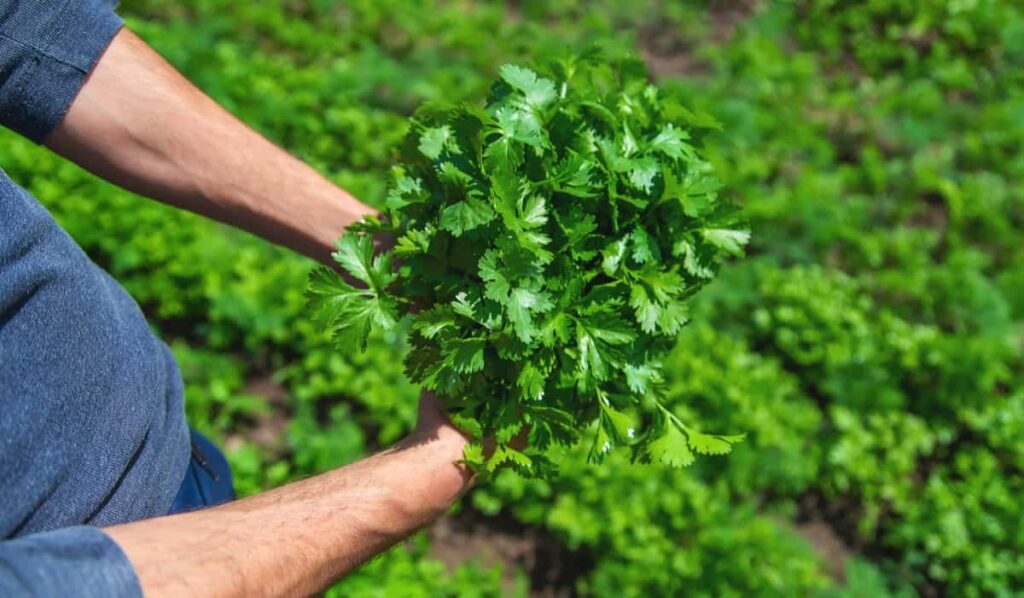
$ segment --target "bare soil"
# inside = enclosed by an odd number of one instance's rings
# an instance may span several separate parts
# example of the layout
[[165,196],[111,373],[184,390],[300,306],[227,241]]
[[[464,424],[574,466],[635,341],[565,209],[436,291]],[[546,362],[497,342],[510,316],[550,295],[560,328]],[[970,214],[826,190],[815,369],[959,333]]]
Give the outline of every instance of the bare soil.
[[254,415],[225,440],[225,450],[233,451],[245,443],[251,443],[263,449],[275,454],[283,450],[283,439],[292,415],[287,405],[287,390],[269,374],[263,374],[248,379],[243,389],[244,394],[253,395],[263,398],[268,406],[269,410]]
[[797,526],[798,532],[811,544],[815,551],[824,558],[828,565],[828,574],[840,582],[845,581],[845,568],[847,559],[856,553],[845,543],[828,523],[820,520],[813,520]]
[[588,573],[593,566],[593,559],[586,551],[569,549],[549,532],[517,522],[511,515],[501,514],[492,518],[470,508],[459,513],[442,517],[426,530],[431,540],[429,556],[443,562],[451,569],[465,563],[474,562],[484,566],[500,564],[503,568],[503,584],[505,592],[510,592],[514,585],[516,570],[522,570],[529,580],[530,596],[538,598],[568,598],[576,596],[575,581]]

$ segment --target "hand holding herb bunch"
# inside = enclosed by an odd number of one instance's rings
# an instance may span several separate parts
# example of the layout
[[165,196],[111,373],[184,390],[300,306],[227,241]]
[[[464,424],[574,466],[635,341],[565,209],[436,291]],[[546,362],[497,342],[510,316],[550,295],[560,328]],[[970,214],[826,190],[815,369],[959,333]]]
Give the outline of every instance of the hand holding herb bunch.
[[[542,453],[551,443],[574,444],[597,422],[589,457],[596,462],[616,447],[626,447],[636,461],[688,465],[699,454],[724,454],[742,437],[698,433],[661,404],[659,359],[669,351],[687,318],[687,300],[712,279],[724,257],[741,254],[750,234],[739,223],[736,207],[718,194],[720,185],[699,153],[693,132],[716,125],[708,117],[694,114],[650,84],[643,64],[631,59],[609,66],[592,55],[559,60],[542,76],[520,66],[504,65],[485,106],[423,107],[417,113],[381,220],[370,220],[344,234],[334,256],[343,271],[363,284],[355,287],[327,267],[313,272],[308,293],[313,312],[344,352],[364,349],[371,330],[393,330],[402,318],[412,319],[406,370],[411,379],[437,394],[462,429],[477,439],[494,439],[494,448],[486,454],[480,441],[468,445],[465,462],[483,474],[507,465],[528,476],[549,474],[552,466]],[[374,254],[374,235],[394,235],[394,249]],[[510,444],[528,426],[530,447],[522,452]]]

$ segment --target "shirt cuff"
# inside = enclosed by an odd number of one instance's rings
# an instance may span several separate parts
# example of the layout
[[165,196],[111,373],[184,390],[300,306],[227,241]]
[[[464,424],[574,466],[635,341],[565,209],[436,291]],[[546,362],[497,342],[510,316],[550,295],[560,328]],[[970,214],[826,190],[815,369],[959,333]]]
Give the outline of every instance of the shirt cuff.
[[94,66],[123,24],[122,20],[113,10],[110,0],[66,0],[61,2],[28,2],[10,12],[0,24],[0,54],[6,54],[5,67],[12,69],[9,74],[0,78],[0,123],[40,144],[60,122]]
[[3,595],[114,597],[142,597],[142,591],[136,573],[120,547],[107,535],[95,527],[77,526],[32,535],[0,543],[0,591]]

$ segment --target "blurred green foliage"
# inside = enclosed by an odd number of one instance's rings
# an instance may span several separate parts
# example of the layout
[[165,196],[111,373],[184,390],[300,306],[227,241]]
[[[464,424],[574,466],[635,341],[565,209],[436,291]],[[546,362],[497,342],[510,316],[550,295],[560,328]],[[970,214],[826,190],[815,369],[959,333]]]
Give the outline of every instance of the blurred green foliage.
[[[512,3],[426,0],[270,0],[261,2],[128,0],[121,7],[131,26],[207,92],[253,126],[365,200],[380,205],[395,148],[406,131],[407,117],[420,101],[479,99],[503,62],[529,63],[570,45],[599,41],[614,52],[640,49],[665,87],[722,122],[724,133],[710,138],[708,156],[754,224],[752,258],[727,269],[698,302],[695,319],[664,366],[675,411],[705,428],[749,431],[734,454],[681,471],[629,465],[620,459],[591,467],[576,455],[558,455],[564,475],[544,482],[502,475],[467,498],[455,517],[503,530],[511,526],[566,561],[559,588],[596,596],[747,595],[1017,595],[1024,590],[1024,441],[1024,252],[1024,10],[1013,0],[798,0],[783,2],[532,1]],[[245,495],[352,460],[399,437],[414,419],[416,390],[403,378],[397,338],[374,337],[365,356],[339,357],[306,319],[302,295],[310,263],[251,237],[121,192],[5,131],[0,166],[41,200],[97,262],[119,279],[143,306],[156,330],[172,344],[186,378],[190,421],[228,445],[240,489]],[[526,559],[502,564],[471,558],[449,570],[424,533],[358,572],[331,592],[348,596],[520,596],[553,584]],[[845,554],[826,556],[802,524],[823,521],[845,545]],[[846,561],[845,580],[833,576],[835,560]]]

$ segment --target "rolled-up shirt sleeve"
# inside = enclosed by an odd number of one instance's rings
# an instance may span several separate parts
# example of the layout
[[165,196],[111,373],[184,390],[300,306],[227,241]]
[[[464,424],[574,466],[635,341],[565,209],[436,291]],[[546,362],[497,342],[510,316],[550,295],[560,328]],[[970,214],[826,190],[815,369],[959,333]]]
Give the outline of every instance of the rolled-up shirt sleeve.
[[76,526],[0,542],[0,596],[76,596],[86,598],[143,596],[136,574],[124,553],[112,539],[97,528],[85,526]]
[[0,0],[0,123],[40,144],[62,119],[88,74],[122,25],[122,21],[114,11],[115,2],[108,0]]

